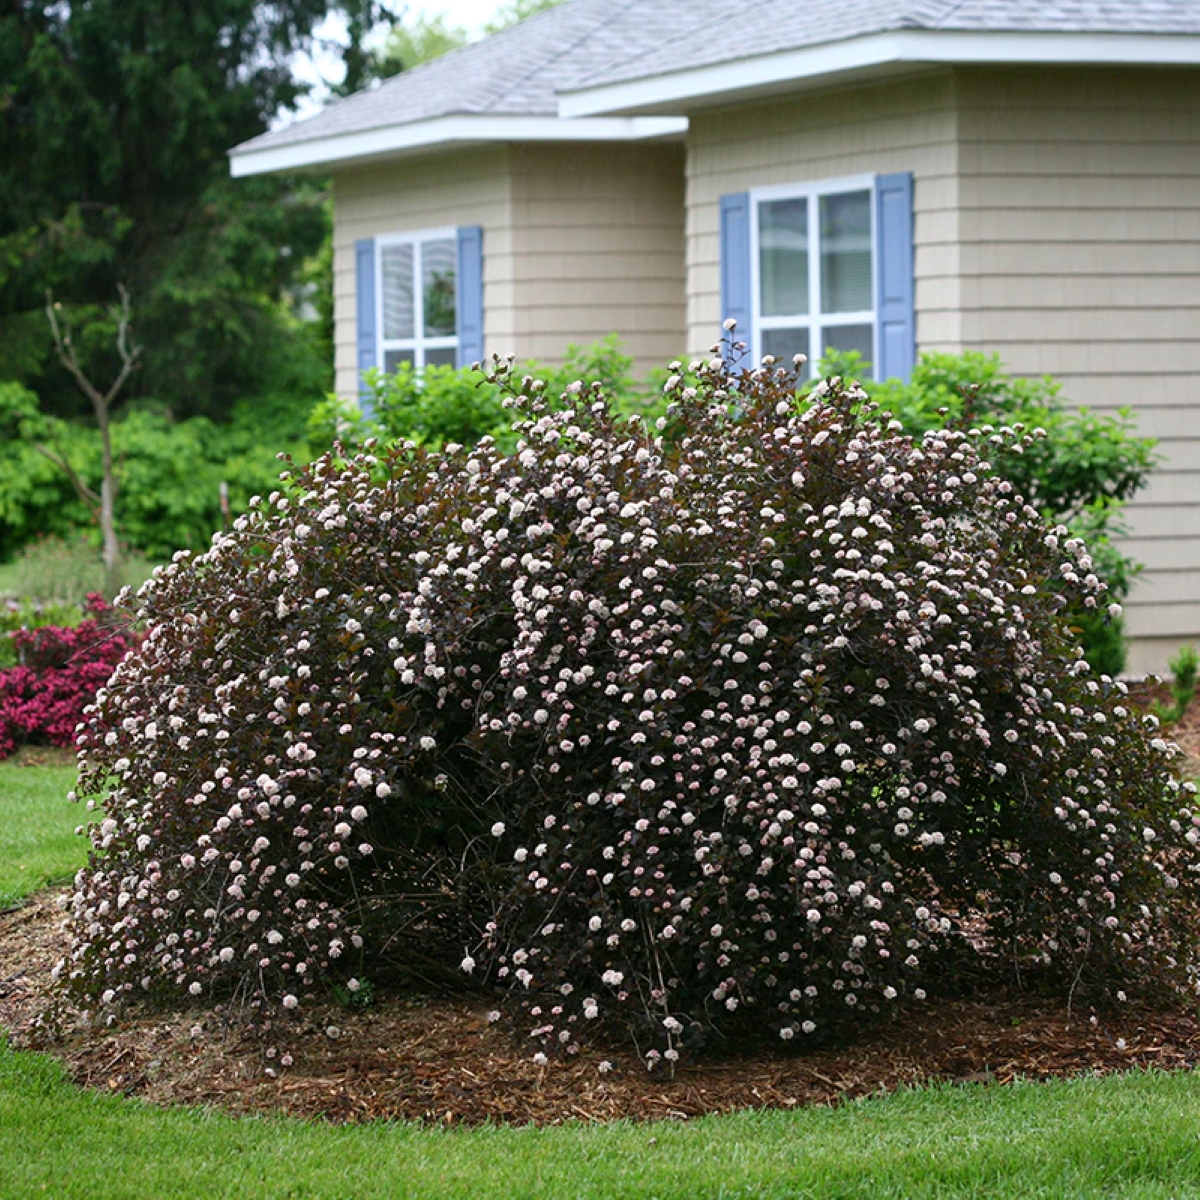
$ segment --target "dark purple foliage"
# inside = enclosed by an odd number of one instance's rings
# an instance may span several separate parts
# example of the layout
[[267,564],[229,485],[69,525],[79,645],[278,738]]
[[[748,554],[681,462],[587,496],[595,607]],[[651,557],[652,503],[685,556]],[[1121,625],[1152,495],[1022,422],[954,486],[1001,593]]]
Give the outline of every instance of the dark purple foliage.
[[717,358],[666,384],[673,407],[658,436],[612,417],[599,394],[573,388],[562,412],[547,412],[531,379],[515,401],[522,441],[512,456],[490,446],[319,459],[197,558],[181,556],[139,598],[147,642],[117,670],[82,736],[82,789],[103,803],[92,862],[73,898],[74,945],[63,975],[74,995],[106,1006],[144,994],[241,998],[295,1007],[315,985],[406,969],[426,979],[457,964],[504,987],[538,1043],[571,1049],[594,1021],[642,1030],[651,1060],[746,1023],[790,1039],[956,982],[964,962],[1001,961],[1114,989],[1138,973],[1191,986],[1197,885],[1195,790],[1173,778],[1169,749],[1126,704],[1120,684],[1091,675],[1063,612],[1104,603],[1084,545],[1044,525],[1007,482],[991,477],[979,452],[1021,444],[1012,432],[935,431],[918,443],[869,413],[863,393],[831,381],[798,406],[793,373],[766,368],[732,376]]

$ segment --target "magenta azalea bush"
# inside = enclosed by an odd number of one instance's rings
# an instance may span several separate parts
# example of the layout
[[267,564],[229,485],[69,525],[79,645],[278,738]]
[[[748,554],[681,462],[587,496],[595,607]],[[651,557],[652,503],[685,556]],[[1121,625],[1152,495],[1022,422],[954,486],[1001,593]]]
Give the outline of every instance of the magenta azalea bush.
[[729,371],[718,357],[667,381],[672,407],[658,434],[613,418],[597,389],[571,388],[562,411],[549,411],[535,382],[492,372],[511,392],[521,440],[512,456],[490,445],[324,457],[291,477],[200,557],[182,555],[139,593],[134,612],[150,630],[140,653],[120,665],[81,734],[82,789],[99,808],[92,859],[71,900],[72,949],[60,972],[71,994],[104,1008],[144,995],[295,1007],[317,988],[407,976],[428,983],[460,970],[503,989],[536,1048],[574,1049],[588,1029],[632,1029],[652,1063],[719,1033],[771,1030],[787,1041],[951,986],[998,961],[1068,985],[1119,988],[1136,978],[1193,986],[1199,833],[1194,789],[1172,776],[1171,750],[1126,703],[1121,684],[1091,675],[1062,609],[1105,604],[1085,547],[1041,520],[980,458],[1017,440],[1009,431],[933,431],[917,443],[874,415],[863,393],[830,379],[800,405],[792,370]]
[[72,745],[86,709],[136,640],[136,636],[110,625],[111,609],[99,593],[89,595],[84,605],[85,619],[76,626],[51,625],[17,629],[6,634],[17,664],[0,670],[0,759],[10,756],[18,746],[28,744]]

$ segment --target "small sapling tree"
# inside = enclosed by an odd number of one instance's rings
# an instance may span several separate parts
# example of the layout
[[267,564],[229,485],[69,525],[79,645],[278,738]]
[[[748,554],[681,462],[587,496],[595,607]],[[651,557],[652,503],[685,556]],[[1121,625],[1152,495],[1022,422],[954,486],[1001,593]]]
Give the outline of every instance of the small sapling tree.
[[107,595],[111,597],[118,590],[120,578],[120,545],[117,534],[115,506],[119,482],[117,477],[111,432],[112,409],[141,359],[142,348],[131,341],[130,296],[123,285],[118,285],[121,303],[113,308],[110,315],[115,327],[115,346],[120,362],[116,376],[106,389],[93,383],[80,361],[69,321],[61,306],[47,293],[46,312],[58,359],[90,402],[100,437],[101,453],[101,479],[98,493],[83,477],[53,440],[52,425],[46,424],[49,446],[38,440],[34,442],[36,450],[66,473],[76,493],[92,514],[100,531]]

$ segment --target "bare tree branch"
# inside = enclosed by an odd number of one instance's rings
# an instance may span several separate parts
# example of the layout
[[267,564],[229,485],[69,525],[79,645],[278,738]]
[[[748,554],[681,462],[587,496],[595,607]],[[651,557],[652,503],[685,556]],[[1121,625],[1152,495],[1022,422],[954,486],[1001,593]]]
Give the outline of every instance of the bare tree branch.
[[139,363],[142,350],[140,345],[130,344],[130,299],[128,291],[122,283],[117,284],[121,302],[117,339],[117,346],[122,362],[122,369],[103,400],[107,406],[113,402],[133,371]]
[[123,284],[118,284],[120,299],[117,340],[117,348],[122,361],[121,370],[107,392],[102,394],[87,377],[80,364],[71,337],[70,326],[61,324],[58,316],[61,305],[54,301],[51,292],[47,290],[46,311],[59,360],[72,376],[98,413],[102,408],[107,411],[140,361],[142,350],[140,345],[129,343],[131,302],[128,291]]
[[33,443],[32,448],[37,452],[64,472],[75,490],[79,498],[92,513],[93,517],[98,516],[101,498],[79,475],[61,452],[50,450],[38,443]]
[[82,390],[92,403],[94,408],[98,408],[103,402],[103,398],[84,373],[80,365],[72,343],[69,325],[65,331],[60,327],[58,312],[62,305],[54,301],[51,292],[47,290],[46,311],[59,360],[72,376]]

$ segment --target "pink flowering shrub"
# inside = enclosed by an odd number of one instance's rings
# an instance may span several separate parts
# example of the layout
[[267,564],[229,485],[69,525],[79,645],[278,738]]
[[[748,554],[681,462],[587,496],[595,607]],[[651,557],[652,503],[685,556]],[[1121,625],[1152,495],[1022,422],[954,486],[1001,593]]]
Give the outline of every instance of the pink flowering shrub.
[[731,375],[717,358],[667,382],[672,407],[658,436],[612,417],[599,393],[573,389],[564,411],[548,412],[529,378],[515,406],[521,441],[511,457],[489,444],[318,459],[195,558],[182,554],[138,595],[149,636],[103,691],[81,737],[82,790],[102,799],[92,863],[77,881],[64,979],[75,996],[107,1006],[138,995],[234,997],[295,1007],[312,988],[406,968],[427,979],[452,966],[504,986],[535,1040],[571,1049],[599,1021],[638,1031],[651,1059],[672,1058],[713,1030],[772,1029],[786,1041],[957,983],[965,963],[1004,961],[1063,982],[1117,987],[1138,976],[1192,986],[1200,814],[1170,770],[1171,749],[1126,705],[1121,684],[1091,675],[1061,609],[1104,605],[1084,545],[1044,525],[1007,482],[991,477],[979,453],[1015,444],[1010,432],[933,431],[917,443],[872,416],[863,393],[830,381],[797,407],[794,374],[769,367]]
[[0,670],[0,759],[12,754],[19,744],[42,743],[70,747],[85,711],[136,639],[109,624],[110,608],[99,594],[90,594],[83,608],[88,616],[77,626],[44,626],[18,629],[7,634],[18,665]]

